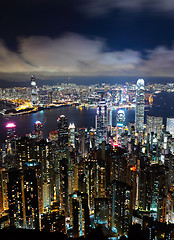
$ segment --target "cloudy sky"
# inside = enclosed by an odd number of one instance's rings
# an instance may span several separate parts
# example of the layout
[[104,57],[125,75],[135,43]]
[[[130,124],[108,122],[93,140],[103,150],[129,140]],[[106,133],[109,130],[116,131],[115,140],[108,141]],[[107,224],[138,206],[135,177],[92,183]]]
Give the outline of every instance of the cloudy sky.
[[22,81],[26,80],[32,74],[41,79],[50,79],[57,76],[113,76],[166,77],[174,77],[174,2],[170,0],[77,0],[17,0],[13,1],[7,0],[3,0],[0,5],[0,79],[7,80]]

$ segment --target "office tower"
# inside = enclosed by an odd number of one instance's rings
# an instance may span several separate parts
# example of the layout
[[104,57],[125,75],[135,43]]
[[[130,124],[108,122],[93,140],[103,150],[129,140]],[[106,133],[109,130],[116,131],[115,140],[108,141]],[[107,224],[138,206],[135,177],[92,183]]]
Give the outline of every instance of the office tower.
[[15,131],[16,133],[16,125],[13,123],[11,122],[6,125],[7,137],[7,153],[13,155],[14,151],[15,153],[16,148],[15,141],[14,141],[16,138]]
[[135,118],[135,128],[137,133],[142,133],[144,128],[144,104],[145,106],[144,99],[145,98],[144,91],[144,80],[142,79],[138,79],[136,87],[136,101]]
[[149,167],[149,168],[145,170],[146,174],[146,187],[147,191],[151,194],[146,194],[146,206],[148,210],[152,211],[151,216],[153,216],[155,221],[156,220],[161,221],[163,217],[163,211],[165,210],[163,205],[164,201],[164,197],[166,196],[167,190],[167,179],[165,175],[165,169],[163,165],[154,164]]
[[163,118],[161,117],[149,116],[148,114],[146,122],[146,129],[147,133],[151,134],[150,133],[152,132],[157,134],[157,139],[159,140],[161,136],[163,123]]
[[38,193],[38,189],[36,173],[35,167],[31,167],[32,163],[26,163],[25,166],[25,170],[23,171],[15,169],[10,169],[8,173],[8,190],[9,208],[10,226],[16,228],[18,228],[39,229],[39,214]]
[[99,224],[103,224],[107,226],[108,228],[109,218],[109,214],[108,203],[108,199],[106,198],[95,198],[94,201],[94,224],[98,225]]
[[89,149],[90,141],[88,138],[88,133],[87,128],[78,128],[76,136],[76,147],[77,149],[79,154],[84,158],[87,153]]
[[43,125],[40,121],[36,121],[34,124],[35,130],[34,131],[37,141],[41,141],[39,140],[43,139],[43,130],[42,132]]
[[60,214],[58,210],[54,210],[54,208],[51,212],[43,213],[41,216],[41,231],[52,232],[60,232],[64,233],[66,232],[65,225],[65,216]]
[[9,123],[6,125],[7,137],[7,141],[9,142],[15,138],[16,125],[13,123]]
[[86,237],[89,232],[89,226],[90,222],[89,218],[89,214],[88,199],[87,194],[83,193],[81,193],[77,191],[78,192],[74,192],[71,196],[70,194],[70,224],[73,230],[73,235],[74,239],[76,237],[84,236]]
[[17,167],[18,169],[22,169],[23,165],[23,163],[31,161],[33,159],[37,159],[37,153],[36,151],[37,147],[35,143],[34,139],[31,139],[27,137],[22,137],[16,141],[16,149],[17,163]]
[[68,145],[73,147],[74,149],[75,147],[75,126],[73,122],[71,125],[71,122],[68,129],[69,141]]
[[32,74],[31,79],[31,102],[33,106],[37,105],[38,103],[38,96],[36,83],[35,78]]
[[9,210],[10,226],[14,228],[18,228],[22,227],[23,228],[25,227],[24,218],[25,218],[24,207],[25,202],[24,199],[24,191],[22,187],[21,180],[21,176],[22,174],[20,170],[12,169],[8,172],[8,192],[9,206]]
[[68,145],[68,122],[67,118],[63,115],[61,115],[57,120],[57,124],[58,140],[59,148],[62,149],[66,150]]
[[5,215],[5,212],[9,209],[8,204],[8,191],[7,187],[8,173],[5,168],[2,168],[0,171],[0,214]]
[[107,133],[108,117],[108,110],[106,104],[104,100],[102,100],[101,102],[100,100],[98,107],[97,107],[96,124],[96,145],[97,147],[103,142],[101,141],[106,141],[107,143],[108,138]]
[[130,198],[131,190],[129,185],[125,183],[120,181],[114,180],[111,185],[110,196],[110,202],[109,206],[110,208],[109,210],[111,218],[110,219],[110,224],[111,230],[120,235],[127,235],[128,233],[129,225],[131,221],[131,205]]
[[44,209],[48,209],[49,208],[51,204],[51,200],[53,199],[54,193],[54,167],[53,148],[52,143],[45,140],[40,140],[42,141],[37,142],[36,149],[37,147],[37,162],[40,163],[41,167],[41,178],[42,184],[41,182],[42,187],[43,199],[43,207]]
[[23,175],[21,179],[22,189],[23,192],[24,190],[24,197],[25,201],[24,205],[25,205],[24,212],[26,228],[29,229],[39,229],[39,215],[38,188],[37,178],[36,176],[37,172],[36,168],[37,164],[35,162],[31,162],[29,163],[25,163],[25,168],[23,172]]
[[112,133],[112,109],[109,108],[108,111],[108,137],[111,137]]
[[169,133],[173,136],[171,137],[174,137],[174,118],[167,118],[166,129],[166,131],[171,132]]
[[120,146],[121,146],[122,142],[122,138],[121,136],[123,132],[124,128],[125,118],[125,110],[121,109],[118,109],[117,113],[117,117],[116,122],[117,122],[116,129],[116,144]]

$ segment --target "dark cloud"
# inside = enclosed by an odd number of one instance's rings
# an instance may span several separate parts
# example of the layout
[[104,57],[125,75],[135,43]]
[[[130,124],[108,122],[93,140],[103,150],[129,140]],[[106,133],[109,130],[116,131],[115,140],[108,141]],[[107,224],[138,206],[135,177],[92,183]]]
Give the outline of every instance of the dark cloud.
[[94,0],[81,0],[81,3],[80,8],[89,16],[99,16],[107,14],[111,11],[115,9],[118,9],[132,11],[136,12],[143,11],[149,11],[163,13],[169,15],[167,14],[171,13],[170,17],[174,11],[174,7],[173,0],[130,0]]
[[57,38],[52,38],[44,36],[34,36],[26,38],[18,38],[18,52],[14,52],[8,49],[4,42],[0,40],[0,75],[6,77],[10,74],[14,76],[30,74],[35,74],[41,78],[48,78],[58,76],[113,76],[166,76],[170,77],[174,76],[174,48],[167,48],[163,46],[160,46],[150,50],[145,50],[146,56],[145,59],[141,52],[129,49],[125,49],[122,51],[110,51],[104,40],[95,38],[91,39],[78,34],[71,33],[67,33]]

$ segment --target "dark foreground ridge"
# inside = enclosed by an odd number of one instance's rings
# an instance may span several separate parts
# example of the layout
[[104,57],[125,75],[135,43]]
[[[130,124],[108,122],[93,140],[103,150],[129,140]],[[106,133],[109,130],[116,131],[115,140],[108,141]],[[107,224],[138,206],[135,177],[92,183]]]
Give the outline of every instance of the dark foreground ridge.
[[[74,238],[70,237],[70,238],[65,234],[58,232],[48,232],[36,230],[26,229],[5,228],[0,230],[1,237],[2,236],[3,236],[7,239],[11,239],[11,238],[19,240],[26,239],[24,238],[31,239],[42,239],[61,240],[75,239],[80,240],[86,239],[87,240],[106,240],[110,239],[106,236],[106,232],[104,232],[102,227],[100,226],[99,226],[94,229],[92,229],[86,238],[82,237]],[[147,233],[139,228],[138,224],[135,224],[137,225],[131,227],[129,233],[129,237],[127,238],[126,236],[122,236],[118,239],[123,240],[131,240],[129,239],[138,240],[144,240],[149,239]]]

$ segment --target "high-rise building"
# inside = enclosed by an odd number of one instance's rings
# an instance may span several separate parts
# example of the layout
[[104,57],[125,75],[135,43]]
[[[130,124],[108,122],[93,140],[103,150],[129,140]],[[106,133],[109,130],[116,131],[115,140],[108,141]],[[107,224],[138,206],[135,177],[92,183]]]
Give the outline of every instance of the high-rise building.
[[58,143],[60,148],[65,149],[67,148],[68,144],[68,122],[67,118],[63,115],[61,115],[57,120],[57,125],[58,139]]
[[174,136],[174,118],[167,118],[166,129],[169,133],[170,131],[170,133],[172,136],[173,138]]
[[42,129],[43,125],[40,121],[36,121],[34,124],[35,128],[35,132],[36,138],[38,141],[42,139],[43,139],[43,133]]
[[7,135],[7,141],[10,142],[13,138],[14,140],[15,135],[16,125],[13,123],[9,123],[6,125]]
[[24,171],[19,170],[15,169],[10,169],[9,173],[8,174],[8,189],[9,207],[10,225],[15,228],[39,229],[39,213],[38,196],[38,192],[37,179],[36,174],[35,167],[30,167],[31,163],[29,163],[29,167],[27,166]]
[[110,226],[112,230],[113,231],[120,235],[124,235],[123,234],[127,235],[131,218],[131,203],[130,198],[131,190],[129,185],[125,183],[120,181],[115,180],[112,182],[111,189],[111,198],[112,198],[110,206],[111,219]]
[[94,211],[94,222],[96,225],[99,224],[103,224],[107,226],[108,226],[109,214],[108,203],[108,199],[106,198],[95,198],[94,200],[95,204]]
[[145,96],[144,93],[144,80],[142,79],[138,79],[136,87],[136,102],[135,119],[135,126],[136,132],[142,133],[143,132],[144,124],[144,107],[145,105],[144,100]]
[[90,225],[89,216],[89,211],[87,194],[76,191],[71,195],[70,196],[70,218],[71,224],[73,231],[73,237],[87,236],[87,235],[89,232],[89,223]]
[[161,117],[149,116],[148,114],[146,122],[146,127],[147,133],[151,134],[150,133],[152,132],[156,134],[157,134],[157,139],[161,139],[160,138],[162,132],[163,118]]
[[100,146],[98,145],[102,143],[102,141],[106,141],[107,143],[107,137],[108,139],[107,133],[108,117],[108,110],[106,104],[104,100],[102,100],[101,102],[100,100],[98,107],[97,107],[96,124],[96,146]]
[[69,146],[73,146],[71,147],[75,148],[75,126],[73,122],[71,125],[71,122],[68,129],[69,137]]
[[35,78],[32,74],[31,79],[31,101],[33,106],[37,105],[38,103],[38,96],[36,83]]
[[13,123],[11,122],[6,125],[7,135],[7,147],[6,145],[7,149],[7,153],[10,153],[12,155],[15,151],[16,146],[15,145],[15,141],[14,141],[16,138],[15,131],[16,133],[16,125]]

